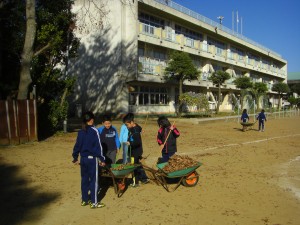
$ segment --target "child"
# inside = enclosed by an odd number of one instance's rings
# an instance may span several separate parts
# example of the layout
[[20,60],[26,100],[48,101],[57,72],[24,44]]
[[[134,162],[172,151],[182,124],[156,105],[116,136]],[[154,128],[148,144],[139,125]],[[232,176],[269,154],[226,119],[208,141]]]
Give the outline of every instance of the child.
[[249,117],[247,113],[247,109],[244,109],[242,113],[241,120],[241,122],[245,123],[249,121]]
[[[98,184],[98,162],[100,166],[104,166],[105,157],[103,155],[103,151],[100,140],[99,134],[96,128],[93,126],[94,122],[94,114],[91,112],[86,112],[83,116],[83,128],[78,133],[77,139],[73,151],[73,164],[79,164],[78,159],[79,153],[80,155],[81,181],[81,185],[82,201],[81,205],[83,206],[90,205],[91,209],[97,208],[101,208],[105,206],[103,203],[98,202],[97,196]],[[90,200],[89,197],[89,191],[90,193]]]
[[180,132],[178,130],[175,126],[170,124],[169,120],[164,116],[160,116],[157,121],[159,128],[157,136],[157,141],[160,146],[162,154],[161,164],[163,162],[167,162],[172,155],[174,155],[177,150],[176,139],[180,136]]
[[258,113],[257,119],[259,122],[259,131],[265,132],[264,131],[264,122],[267,121],[266,117],[264,113],[265,112],[263,108],[259,114]]
[[[129,131],[127,144],[129,147],[130,156],[134,158],[134,164],[140,164],[140,160],[142,159],[143,150],[142,143],[141,135],[142,129],[139,125],[134,122],[134,116],[132,113],[128,113],[124,118],[123,120],[127,127]],[[145,172],[142,167],[141,165],[134,170],[135,183],[134,183],[130,186],[135,187],[139,186],[139,181],[140,181],[144,184],[148,183],[150,181],[149,180]]]
[[[129,162],[128,157],[128,147],[127,143],[128,137],[128,132],[129,132],[127,127],[124,121],[124,118],[123,121],[123,125],[121,126],[120,133],[120,142],[122,146],[123,154],[123,164],[125,164]],[[134,118],[134,115],[132,113],[128,113],[128,114],[132,114],[132,118]]]
[[99,127],[98,130],[100,135],[101,141],[102,147],[103,145],[104,155],[105,155],[107,160],[106,163],[109,164],[115,164],[116,162],[116,158],[117,152],[120,147],[120,142],[118,136],[117,130],[113,125],[112,127],[111,117],[107,115],[106,114],[103,118],[103,123],[102,121],[103,126]]
[[[242,123],[245,123],[249,121],[249,117],[247,113],[247,109],[244,109],[242,113],[241,120]],[[244,125],[242,130],[245,131],[246,131],[247,127],[245,126]]]

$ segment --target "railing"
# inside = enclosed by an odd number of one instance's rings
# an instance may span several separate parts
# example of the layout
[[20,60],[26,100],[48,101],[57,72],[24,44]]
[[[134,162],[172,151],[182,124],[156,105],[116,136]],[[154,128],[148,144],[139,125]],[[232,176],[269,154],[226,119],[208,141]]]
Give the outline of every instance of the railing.
[[215,27],[220,27],[219,29],[220,29],[225,32],[238,38],[251,44],[262,49],[275,55],[278,57],[282,58],[283,57],[279,54],[260,44],[226,27],[222,25],[221,28],[220,25],[220,24],[212,20],[205,17],[200,14],[193,11],[187,8],[169,0],[170,1],[162,0],[153,0],[159,3],[167,6],[185,14],[192,17],[209,25]]
[[141,23],[142,25],[142,32],[150,35],[154,35],[154,33],[155,27],[147,24]]
[[140,56],[139,59],[139,63],[143,64],[142,65],[142,72],[148,74],[156,74],[158,75],[162,73],[162,67],[166,67],[166,65],[167,65],[165,61],[157,59],[155,59],[147,57]]

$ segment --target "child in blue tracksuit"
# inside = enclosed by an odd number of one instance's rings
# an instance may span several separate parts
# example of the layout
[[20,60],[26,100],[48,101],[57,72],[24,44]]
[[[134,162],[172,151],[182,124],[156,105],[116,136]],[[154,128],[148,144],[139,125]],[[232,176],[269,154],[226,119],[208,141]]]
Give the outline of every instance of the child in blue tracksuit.
[[[127,127],[124,121],[124,118],[123,120],[123,125],[121,127],[120,131],[120,135],[119,139],[122,146],[123,154],[123,164],[125,164],[129,162],[128,155],[128,147],[127,143],[128,139],[128,134],[129,132]],[[132,114],[132,115],[134,119],[134,115],[132,113],[128,113],[128,114]]]
[[268,121],[267,120],[267,119],[264,113],[265,112],[263,108],[259,114],[258,113],[257,119],[259,122],[259,131],[265,132],[264,131],[264,122]]
[[[73,149],[73,164],[79,164],[78,159],[80,153],[81,182],[82,201],[81,205],[83,206],[90,205],[91,209],[97,208],[101,208],[105,206],[103,203],[98,202],[97,196],[98,186],[98,164],[104,166],[105,156],[104,158],[99,134],[96,128],[93,126],[94,122],[94,114],[91,112],[86,112],[83,116],[83,127],[78,133],[77,139],[75,145]],[[90,196],[88,195],[90,191]]]
[[112,127],[112,121],[110,116],[106,115],[103,118],[103,126],[99,127],[98,130],[100,135],[102,147],[103,147],[104,154],[106,158],[106,164],[115,164],[116,162],[116,158],[117,152],[120,147],[120,143],[117,130],[113,125]]

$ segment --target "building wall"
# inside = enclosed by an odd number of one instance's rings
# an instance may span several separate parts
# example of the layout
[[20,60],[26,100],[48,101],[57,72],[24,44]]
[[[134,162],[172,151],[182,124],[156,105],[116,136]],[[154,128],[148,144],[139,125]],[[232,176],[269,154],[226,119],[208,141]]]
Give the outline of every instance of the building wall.
[[[280,81],[286,82],[287,74],[287,62],[274,52],[250,43],[231,34],[223,27],[214,22],[208,23],[176,10],[181,7],[170,1],[148,0],[139,1],[135,0],[102,0],[96,1],[107,14],[103,17],[96,16],[100,9],[93,9],[88,13],[93,13],[94,18],[100,18],[101,22],[87,21],[87,14],[81,13],[82,7],[87,2],[83,0],[76,0],[74,10],[79,15],[86,15],[78,18],[77,24],[86,24],[76,31],[81,40],[78,59],[73,62],[70,70],[77,78],[75,92],[72,98],[74,104],[82,104],[84,109],[92,110],[96,113],[104,113],[108,112],[123,113],[130,111],[137,113],[150,113],[176,112],[177,83],[166,83],[163,78],[168,56],[171,51],[175,50],[188,52],[202,74],[197,81],[184,81],[184,87],[186,91],[190,90],[204,93],[216,102],[216,95],[217,89],[206,78],[220,68],[233,76],[222,89],[223,101],[220,110],[232,110],[232,95],[238,96],[239,90],[237,90],[232,82],[237,76],[248,76],[255,82],[266,82],[269,88],[271,102],[275,102],[276,93],[272,93],[271,88],[273,83]],[[145,13],[164,21],[164,26],[154,26],[148,25],[139,20],[139,13]],[[202,34],[201,38],[192,39],[182,34],[175,34],[176,24]],[[166,103],[164,96],[163,87],[167,88],[168,101]],[[149,101],[144,101],[145,96],[149,97]],[[144,92],[145,88],[149,90],[149,93]],[[136,91],[130,91],[132,87]],[[142,105],[141,102],[148,102]],[[221,42],[221,47],[217,45]],[[142,64],[142,69],[138,68]]]
[[[108,112],[117,113],[128,111],[128,90],[126,82],[135,78],[136,74],[137,58],[137,42],[135,33],[130,31],[136,31],[136,17],[137,1],[131,1],[109,0],[93,1],[97,7],[88,7],[87,1],[81,0],[76,0],[73,11],[79,15],[76,22],[79,26],[75,31],[76,35],[82,40],[78,52],[78,58],[70,63],[69,73],[77,78],[74,95],[70,97],[72,104],[82,104],[83,110],[91,110],[95,113],[100,114]],[[103,17],[98,7],[106,13]],[[83,10],[88,8],[87,12]]]

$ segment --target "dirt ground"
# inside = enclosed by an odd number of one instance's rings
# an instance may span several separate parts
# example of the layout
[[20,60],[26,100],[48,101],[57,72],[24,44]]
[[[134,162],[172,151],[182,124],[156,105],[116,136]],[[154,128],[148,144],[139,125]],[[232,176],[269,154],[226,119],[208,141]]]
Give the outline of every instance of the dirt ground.
[[[138,188],[128,188],[122,197],[118,198],[112,186],[108,189],[102,201],[106,204],[105,208],[92,210],[88,207],[80,206],[81,199],[80,188],[80,175],[79,166],[75,166],[71,163],[72,159],[71,155],[77,132],[72,132],[49,138],[44,141],[9,147],[0,147],[0,200],[1,204],[0,219],[0,225],[72,225],[95,224],[109,225],[114,224],[126,224],[164,225],[169,224],[188,225],[193,224],[216,225],[231,225],[235,224],[244,225],[300,225],[300,119],[299,115],[285,118],[269,118],[266,124],[266,132],[258,132],[256,123],[254,129],[242,133],[240,124],[235,120],[222,120],[214,122],[198,122],[194,119],[186,119],[176,120],[176,125],[182,134],[178,139],[178,154],[185,154],[204,164],[197,169],[200,176],[199,183],[194,187],[187,187],[181,186],[173,192],[168,192],[161,186],[151,182]],[[144,120],[140,119],[136,121],[144,128],[143,138],[144,156],[149,155],[145,162],[149,166],[155,168],[155,162],[160,155],[159,149],[156,141],[157,125],[154,119]],[[119,120],[112,123],[119,129],[121,124]]]

